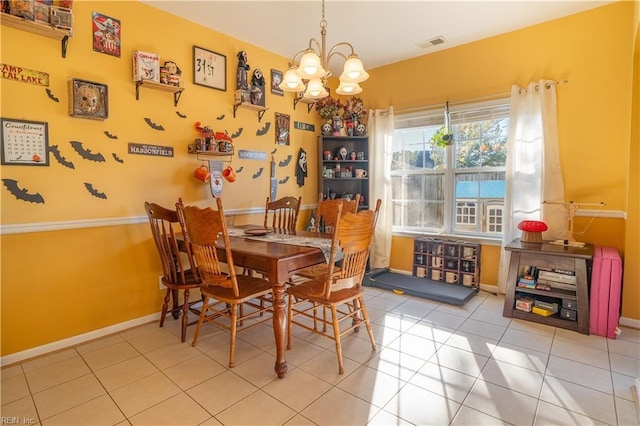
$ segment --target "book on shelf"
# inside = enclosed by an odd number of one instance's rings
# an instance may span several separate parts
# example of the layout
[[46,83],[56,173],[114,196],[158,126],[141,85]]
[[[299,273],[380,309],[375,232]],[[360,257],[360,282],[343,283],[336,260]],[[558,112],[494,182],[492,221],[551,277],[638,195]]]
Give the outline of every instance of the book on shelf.
[[560,282],[551,280],[541,279],[539,278],[537,281],[537,285],[542,285],[551,287],[553,289],[559,289],[571,291],[576,291],[577,286],[574,282],[574,284]]
[[576,275],[569,275],[561,273],[543,270],[538,270],[538,279],[542,279],[552,281],[568,284],[576,284]]
[[524,277],[520,277],[517,283],[517,286],[523,288],[535,288],[536,286],[536,281],[533,279],[526,278]]

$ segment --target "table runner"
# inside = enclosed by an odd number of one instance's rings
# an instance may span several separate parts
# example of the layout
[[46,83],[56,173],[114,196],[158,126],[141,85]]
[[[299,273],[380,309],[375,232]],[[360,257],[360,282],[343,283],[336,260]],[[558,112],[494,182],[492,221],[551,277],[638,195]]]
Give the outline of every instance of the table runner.
[[[281,243],[285,244],[303,246],[320,248],[324,254],[325,260],[328,263],[330,256],[330,252],[332,240],[328,238],[302,236],[270,231],[265,235],[260,236],[256,235],[247,235],[245,232],[248,228],[227,227],[229,237],[238,237],[255,240]],[[336,255],[336,261],[342,260],[342,253],[340,249]]]

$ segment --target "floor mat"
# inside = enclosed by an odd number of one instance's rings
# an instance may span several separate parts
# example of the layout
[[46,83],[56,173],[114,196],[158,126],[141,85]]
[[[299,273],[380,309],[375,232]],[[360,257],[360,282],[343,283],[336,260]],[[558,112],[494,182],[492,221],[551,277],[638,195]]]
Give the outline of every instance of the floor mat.
[[387,269],[380,269],[367,272],[363,281],[363,285],[373,286],[424,298],[454,305],[463,305],[473,297],[478,291],[470,287],[448,284],[403,274],[395,273]]

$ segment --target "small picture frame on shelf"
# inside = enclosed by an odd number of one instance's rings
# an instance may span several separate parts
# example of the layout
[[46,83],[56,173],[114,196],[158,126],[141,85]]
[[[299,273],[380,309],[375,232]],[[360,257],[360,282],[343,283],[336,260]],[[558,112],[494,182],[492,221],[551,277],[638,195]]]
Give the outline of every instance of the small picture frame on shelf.
[[108,118],[108,86],[104,84],[75,78],[71,78],[68,82],[69,90],[69,114],[74,117],[98,120],[103,120]]
[[226,91],[226,56],[197,46],[193,46],[193,80],[194,84],[207,87],[218,90]]

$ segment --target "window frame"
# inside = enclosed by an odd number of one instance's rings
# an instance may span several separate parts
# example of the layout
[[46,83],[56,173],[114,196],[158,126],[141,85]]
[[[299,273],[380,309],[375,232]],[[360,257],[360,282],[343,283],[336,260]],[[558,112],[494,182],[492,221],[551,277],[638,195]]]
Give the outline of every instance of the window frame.
[[[502,233],[490,232],[489,225],[490,219],[488,213],[491,208],[502,205],[497,199],[489,199],[485,201],[465,199],[464,203],[474,203],[476,213],[475,230],[459,230],[457,224],[457,205],[455,188],[458,176],[464,174],[471,174],[479,176],[486,173],[504,173],[506,178],[506,159],[505,166],[456,168],[456,141],[454,137],[454,143],[444,148],[445,158],[443,168],[423,168],[412,170],[390,170],[391,181],[398,178],[405,179],[411,176],[441,175],[443,180],[442,189],[444,193],[442,227],[420,227],[401,225],[393,225],[393,234],[434,234],[492,241],[501,241]],[[452,125],[460,123],[473,122],[484,120],[509,118],[510,99],[506,97],[479,102],[470,102],[449,107]],[[427,108],[412,112],[396,114],[394,134],[397,130],[444,125],[443,107],[438,108]],[[401,209],[407,209],[411,199],[412,198],[393,198],[394,214],[398,199],[402,204]],[[423,203],[432,202],[437,200],[422,198]],[[470,115],[471,119],[464,119],[465,115]],[[474,118],[474,113],[480,114]]]

